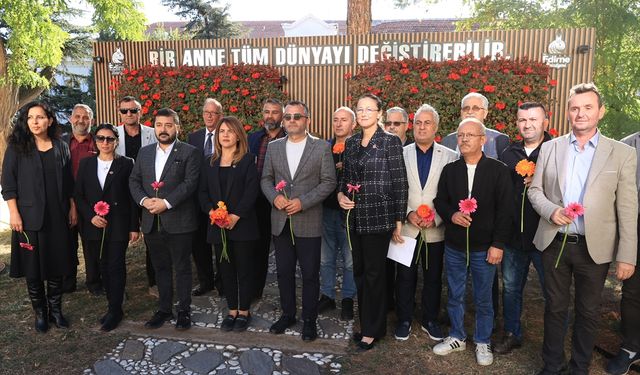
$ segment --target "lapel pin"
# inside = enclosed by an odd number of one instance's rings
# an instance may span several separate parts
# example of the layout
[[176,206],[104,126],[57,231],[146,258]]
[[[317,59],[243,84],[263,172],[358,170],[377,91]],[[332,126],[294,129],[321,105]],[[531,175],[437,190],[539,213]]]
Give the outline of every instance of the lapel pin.
[[109,171],[109,174],[113,175],[111,174],[115,173],[113,171]]
[[377,145],[376,147],[375,143],[372,147],[373,149],[377,149]]

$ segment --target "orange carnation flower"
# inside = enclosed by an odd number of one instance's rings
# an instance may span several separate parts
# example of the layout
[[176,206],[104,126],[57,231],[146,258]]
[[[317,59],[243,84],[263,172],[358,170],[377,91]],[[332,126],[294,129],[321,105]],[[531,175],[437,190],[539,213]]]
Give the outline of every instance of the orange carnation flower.
[[333,146],[332,151],[335,154],[341,154],[344,152],[345,148],[345,143],[337,143]]
[[532,176],[535,172],[535,168],[536,166],[534,162],[526,160],[527,159],[521,159],[517,164],[515,168],[517,174],[518,173],[520,176],[524,177],[528,177]]

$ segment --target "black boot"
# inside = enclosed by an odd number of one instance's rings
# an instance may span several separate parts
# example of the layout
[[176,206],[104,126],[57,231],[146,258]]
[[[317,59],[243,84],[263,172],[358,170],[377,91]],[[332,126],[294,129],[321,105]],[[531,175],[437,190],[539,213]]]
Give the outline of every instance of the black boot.
[[55,278],[50,278],[47,282],[47,295],[49,307],[49,321],[55,324],[59,328],[68,328],[69,324],[65,317],[63,316],[61,308],[62,302],[62,277],[57,277]]
[[49,327],[47,317],[47,307],[45,299],[44,286],[43,282],[39,280],[31,280],[27,279],[27,286],[28,292],[35,314],[35,330],[40,333],[44,333],[47,332]]

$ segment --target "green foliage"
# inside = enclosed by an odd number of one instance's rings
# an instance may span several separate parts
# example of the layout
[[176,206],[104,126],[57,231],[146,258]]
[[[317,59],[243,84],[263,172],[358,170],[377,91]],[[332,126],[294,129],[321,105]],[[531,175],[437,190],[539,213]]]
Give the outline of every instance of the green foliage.
[[206,68],[185,66],[174,68],[155,66],[147,66],[137,69],[124,71],[120,81],[114,77],[109,88],[116,97],[131,95],[137,98],[142,105],[142,115],[141,122],[150,127],[157,110],[165,107],[173,109],[179,114],[183,130],[182,134],[185,135],[204,126],[202,118],[202,106],[206,98],[214,97],[222,104],[224,114],[238,117],[248,133],[262,128],[262,102],[269,97],[286,101],[287,94],[280,89],[280,72],[271,66],[238,64],[238,65]]
[[229,6],[219,7],[212,6],[219,0],[163,0],[163,4],[173,9],[177,9],[176,15],[189,20],[184,29],[189,33],[194,34],[193,39],[207,39],[230,38],[238,35],[238,30],[234,24],[229,21],[227,13]]
[[548,81],[549,69],[547,65],[526,59],[508,59],[500,58],[493,60],[488,57],[476,60],[468,56],[455,61],[433,62],[423,59],[387,60],[374,63],[362,69],[352,78],[348,73],[345,78],[350,80],[349,85],[350,100],[355,108],[357,98],[366,93],[372,93],[379,96],[385,103],[385,109],[398,105],[411,113],[409,117],[413,121],[413,113],[424,103],[429,104],[437,110],[440,116],[439,136],[444,136],[455,130],[459,122],[460,114],[460,99],[469,92],[480,92],[489,99],[489,114],[485,123],[488,127],[504,132],[514,138],[518,137],[515,125],[516,107],[523,102],[534,101],[548,104],[549,90],[555,89],[556,82]]
[[640,0],[587,0],[573,1],[563,0],[555,2],[540,0],[478,0],[473,2],[474,8],[474,17],[459,23],[459,27],[468,29],[473,25],[482,29],[500,29],[586,27],[595,27],[596,34],[594,81],[604,96],[607,112],[600,124],[602,131],[609,136],[618,139],[637,130],[640,119],[640,48]]

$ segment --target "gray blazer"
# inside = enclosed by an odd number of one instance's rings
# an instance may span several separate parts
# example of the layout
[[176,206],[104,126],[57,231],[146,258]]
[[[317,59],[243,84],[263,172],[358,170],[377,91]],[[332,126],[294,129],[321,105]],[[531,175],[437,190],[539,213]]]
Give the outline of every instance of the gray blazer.
[[[154,144],[158,141],[155,135],[154,128],[140,124],[141,138],[141,148],[150,144]],[[122,125],[117,127],[119,141],[115,151],[121,155],[126,155],[125,138],[125,132],[124,125]]]
[[[288,199],[299,198],[302,204],[302,211],[292,216],[293,230],[296,237],[320,237],[322,233],[322,201],[336,189],[335,167],[329,144],[325,141],[308,135],[305,147],[298,167],[294,177],[290,176],[286,152],[286,144],[288,137],[280,138],[269,143],[265,159],[261,181],[261,188],[266,198],[273,205],[273,201],[279,193],[275,190],[275,185],[282,180],[286,181],[287,185],[285,189]],[[272,235],[279,235],[283,231],[287,216],[287,212],[272,208],[271,217]]]
[[[169,233],[175,234],[191,232],[197,230],[197,210],[193,196],[197,190],[202,157],[200,153],[195,147],[177,140],[163,170],[160,181],[165,185],[158,190],[157,196],[167,200],[172,207],[161,214],[160,219],[163,228]],[[156,144],[152,144],[141,148],[136,162],[129,178],[129,185],[132,197],[137,204],[145,197],[151,198],[156,197],[156,191],[152,188],[152,184],[155,180],[155,166]],[[142,209],[142,219],[141,228],[144,233],[151,232],[154,219],[154,215],[150,214],[146,209]]]

